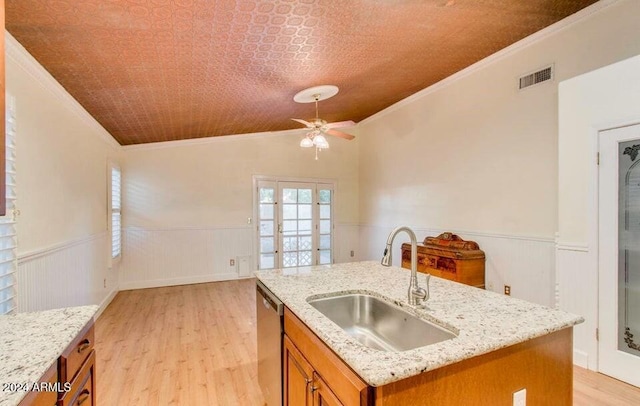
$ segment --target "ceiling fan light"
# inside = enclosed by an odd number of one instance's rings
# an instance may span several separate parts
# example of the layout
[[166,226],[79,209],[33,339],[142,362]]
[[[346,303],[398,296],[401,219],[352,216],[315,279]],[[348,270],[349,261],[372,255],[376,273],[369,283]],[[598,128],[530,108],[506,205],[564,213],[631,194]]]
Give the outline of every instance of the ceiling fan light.
[[322,134],[317,134],[313,139],[313,144],[318,147],[321,148],[325,148],[320,145],[326,145],[328,148],[328,143],[326,139]]
[[300,143],[300,147],[307,148],[312,147],[314,146],[314,142],[308,137],[304,137],[301,141]]
[[325,139],[325,142],[321,143],[323,142],[317,143],[315,144],[316,148],[321,149],[328,149],[329,147],[329,145],[327,141]]

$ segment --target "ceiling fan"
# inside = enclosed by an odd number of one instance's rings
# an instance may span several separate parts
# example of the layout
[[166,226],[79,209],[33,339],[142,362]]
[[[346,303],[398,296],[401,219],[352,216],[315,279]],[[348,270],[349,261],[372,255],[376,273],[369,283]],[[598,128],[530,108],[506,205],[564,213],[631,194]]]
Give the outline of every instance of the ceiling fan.
[[305,148],[316,147],[316,161],[318,158],[318,151],[329,148],[329,144],[324,135],[329,135],[339,137],[348,140],[353,140],[355,136],[335,129],[337,128],[346,127],[356,124],[352,121],[346,121],[330,123],[318,117],[318,102],[332,97],[338,93],[338,87],[331,85],[323,85],[309,88],[298,92],[294,97],[294,101],[300,103],[315,103],[316,114],[315,118],[308,121],[300,119],[292,118],[292,120],[300,123],[306,126],[310,130],[300,142],[300,146]]

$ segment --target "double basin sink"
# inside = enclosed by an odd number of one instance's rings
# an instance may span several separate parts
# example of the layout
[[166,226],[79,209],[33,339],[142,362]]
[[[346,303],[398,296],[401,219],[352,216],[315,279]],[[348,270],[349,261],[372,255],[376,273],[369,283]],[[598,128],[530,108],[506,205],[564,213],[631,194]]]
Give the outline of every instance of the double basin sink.
[[365,346],[378,350],[387,351],[404,351],[440,342],[457,337],[454,333],[441,327],[420,318],[385,300],[369,294],[357,293],[348,293],[328,297],[316,298],[308,298],[307,302],[340,327],[348,334]]

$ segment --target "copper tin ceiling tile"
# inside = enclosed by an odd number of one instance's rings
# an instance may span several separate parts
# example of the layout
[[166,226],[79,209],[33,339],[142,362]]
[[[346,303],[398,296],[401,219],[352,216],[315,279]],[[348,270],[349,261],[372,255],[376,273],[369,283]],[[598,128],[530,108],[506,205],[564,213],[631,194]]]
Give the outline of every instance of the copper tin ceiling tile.
[[314,107],[293,102],[292,95],[305,88],[322,84],[336,84],[341,93],[320,105],[320,116],[328,121],[361,120],[515,42],[595,2],[588,0],[287,0],[266,1],[142,0],[6,0],[6,26],[10,32],[122,145],[299,128],[290,118],[311,118]]

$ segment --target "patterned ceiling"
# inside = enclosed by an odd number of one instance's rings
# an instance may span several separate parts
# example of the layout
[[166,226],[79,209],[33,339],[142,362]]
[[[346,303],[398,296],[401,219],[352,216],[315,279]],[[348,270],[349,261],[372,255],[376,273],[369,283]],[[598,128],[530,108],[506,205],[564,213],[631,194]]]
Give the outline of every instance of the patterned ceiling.
[[294,103],[292,96],[304,88],[324,84],[334,84],[340,88],[338,96],[320,103],[320,116],[328,121],[361,120],[515,42],[595,2],[591,0],[296,0],[6,0],[6,28],[122,145],[203,137],[290,129],[300,127],[289,118],[309,119],[314,116],[313,105]]

